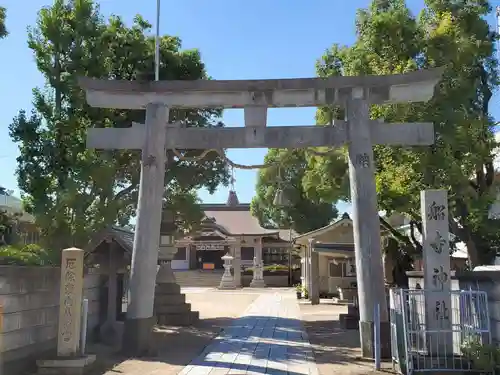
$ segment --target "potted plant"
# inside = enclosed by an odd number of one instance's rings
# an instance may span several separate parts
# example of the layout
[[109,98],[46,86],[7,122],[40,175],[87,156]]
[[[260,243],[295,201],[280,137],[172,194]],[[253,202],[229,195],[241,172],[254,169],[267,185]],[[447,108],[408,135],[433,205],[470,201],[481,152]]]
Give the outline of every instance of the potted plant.
[[296,284],[295,287],[297,299],[301,299],[302,298],[302,294],[303,288],[301,284],[299,283],[300,284]]

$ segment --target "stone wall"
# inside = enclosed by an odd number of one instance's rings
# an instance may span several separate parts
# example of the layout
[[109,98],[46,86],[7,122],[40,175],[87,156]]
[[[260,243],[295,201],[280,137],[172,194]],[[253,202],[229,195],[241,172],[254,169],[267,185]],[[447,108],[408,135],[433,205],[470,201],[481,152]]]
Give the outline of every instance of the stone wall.
[[[288,275],[280,275],[274,276],[268,275],[264,275],[264,281],[267,287],[287,287],[288,285]],[[250,275],[243,275],[242,278],[242,286],[245,287],[249,287],[250,284],[252,280],[252,276]]]
[[[36,267],[0,266],[0,303],[3,307],[3,329],[0,333],[0,357],[3,361],[4,369],[4,374],[14,375],[23,371],[34,368],[36,359],[55,354],[59,306],[59,295],[60,267]],[[84,292],[85,298],[89,299],[88,336],[90,340],[99,323],[100,308],[99,297],[100,276],[95,274],[86,274],[85,279]]]

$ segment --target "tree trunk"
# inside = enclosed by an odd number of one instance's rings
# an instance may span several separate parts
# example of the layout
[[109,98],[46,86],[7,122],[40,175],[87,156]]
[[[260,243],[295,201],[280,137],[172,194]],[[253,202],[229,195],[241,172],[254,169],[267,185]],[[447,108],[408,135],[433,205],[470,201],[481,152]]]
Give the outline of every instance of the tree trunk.
[[469,265],[472,270],[475,266],[480,265],[478,250],[476,245],[474,241],[470,238],[465,242],[467,248]]

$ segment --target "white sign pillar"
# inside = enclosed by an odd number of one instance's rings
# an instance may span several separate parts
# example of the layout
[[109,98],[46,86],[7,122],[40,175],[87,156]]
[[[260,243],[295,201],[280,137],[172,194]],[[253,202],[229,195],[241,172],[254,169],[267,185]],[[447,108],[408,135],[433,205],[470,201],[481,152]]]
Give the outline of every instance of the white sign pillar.
[[[448,199],[447,190],[426,190],[421,192],[421,208],[423,228],[423,252],[426,325],[427,331],[434,332],[427,335],[426,340],[430,353],[442,355],[453,351],[451,328],[452,323],[450,261],[449,232]],[[444,331],[449,331],[445,335]]]

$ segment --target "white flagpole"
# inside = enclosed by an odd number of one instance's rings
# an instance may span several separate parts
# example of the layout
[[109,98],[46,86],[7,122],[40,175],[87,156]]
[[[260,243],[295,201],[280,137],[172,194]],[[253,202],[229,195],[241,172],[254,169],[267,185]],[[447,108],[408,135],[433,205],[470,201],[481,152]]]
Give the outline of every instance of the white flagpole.
[[161,0],[157,0],[156,19],[156,25],[155,46],[155,81],[159,81],[159,77],[160,55],[160,4]]

